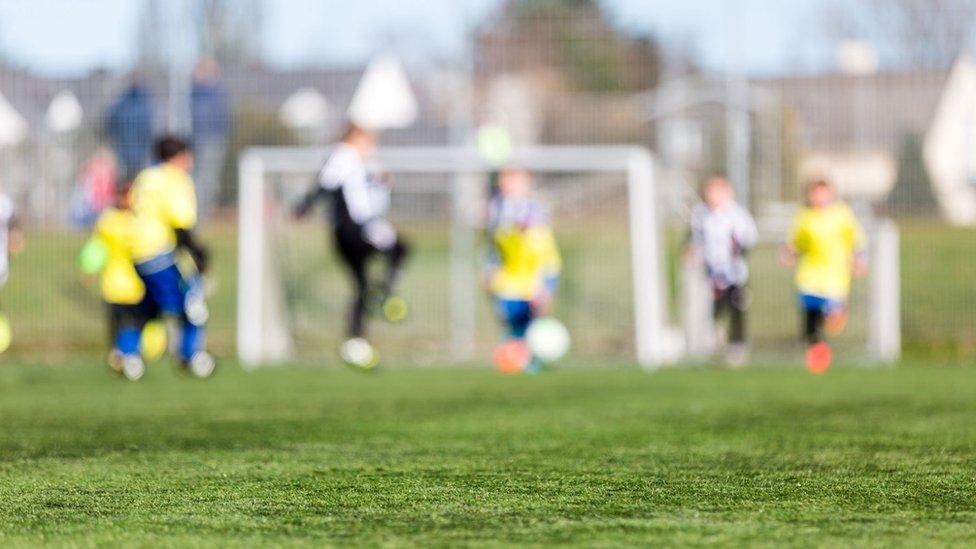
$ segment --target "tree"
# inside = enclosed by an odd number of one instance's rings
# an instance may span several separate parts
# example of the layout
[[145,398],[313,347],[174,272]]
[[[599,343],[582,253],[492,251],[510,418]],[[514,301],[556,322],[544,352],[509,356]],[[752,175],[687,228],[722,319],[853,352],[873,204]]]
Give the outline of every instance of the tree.
[[578,91],[601,93],[610,92],[633,92],[654,87],[660,75],[662,63],[660,46],[652,36],[629,36],[611,23],[596,0],[509,0],[488,23],[480,29],[477,39],[476,69],[483,75],[487,75],[548,69],[562,74],[570,87]]
[[181,60],[207,57],[215,59],[223,67],[254,65],[260,61],[262,16],[260,0],[145,0],[138,40],[140,55],[140,66],[149,70],[165,70],[176,58]]
[[932,183],[925,164],[923,152],[923,141],[918,135],[908,135],[902,144],[898,159],[898,176],[894,187],[887,199],[887,208],[892,214],[902,216],[913,216],[930,215],[937,211],[937,204],[932,189]]
[[259,0],[201,0],[197,5],[197,21],[201,55],[214,58],[222,67],[256,65],[260,61],[261,49],[262,20],[261,13],[262,4]]

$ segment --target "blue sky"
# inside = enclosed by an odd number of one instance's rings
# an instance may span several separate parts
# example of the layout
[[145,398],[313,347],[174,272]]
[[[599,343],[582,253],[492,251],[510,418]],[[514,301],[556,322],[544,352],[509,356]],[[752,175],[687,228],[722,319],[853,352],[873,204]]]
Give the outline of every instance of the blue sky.
[[[451,57],[463,47],[465,31],[496,8],[501,0],[265,0],[266,25],[263,40],[267,60],[278,66],[322,65],[359,62],[390,43],[413,50],[415,54]],[[621,25],[639,32],[650,31],[666,39],[693,42],[706,65],[717,69],[725,67],[764,73],[816,68],[830,62],[829,49],[801,30],[812,25],[817,29],[817,10],[834,0],[603,0],[606,7]],[[142,4],[139,0],[0,0],[0,48],[13,61],[44,73],[76,73],[100,66],[122,71],[132,63],[134,56],[132,44]]]

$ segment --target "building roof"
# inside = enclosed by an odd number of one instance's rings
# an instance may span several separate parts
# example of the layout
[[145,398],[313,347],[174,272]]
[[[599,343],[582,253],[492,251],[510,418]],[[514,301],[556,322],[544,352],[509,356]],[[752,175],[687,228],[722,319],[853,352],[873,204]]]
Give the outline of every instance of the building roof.
[[934,70],[890,73],[863,76],[836,74],[761,80],[757,83],[779,94],[784,107],[794,112],[798,120],[800,135],[803,145],[810,149],[837,151],[850,150],[876,150],[897,151],[909,136],[924,136],[930,127],[944,92],[950,70]]

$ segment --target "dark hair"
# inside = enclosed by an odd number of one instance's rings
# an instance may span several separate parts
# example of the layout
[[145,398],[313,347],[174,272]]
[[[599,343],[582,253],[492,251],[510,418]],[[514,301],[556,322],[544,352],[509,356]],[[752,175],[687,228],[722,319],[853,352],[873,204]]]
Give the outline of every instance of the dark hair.
[[154,148],[154,153],[158,161],[162,162],[166,162],[181,154],[190,150],[188,143],[183,139],[173,136],[164,136],[156,141]]

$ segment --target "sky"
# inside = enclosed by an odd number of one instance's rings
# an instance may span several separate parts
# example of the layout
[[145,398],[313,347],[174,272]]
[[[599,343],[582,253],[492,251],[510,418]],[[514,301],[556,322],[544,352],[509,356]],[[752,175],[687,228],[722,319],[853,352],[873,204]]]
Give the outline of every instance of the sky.
[[[404,50],[405,55],[437,56],[445,60],[463,51],[466,31],[490,14],[502,0],[264,0],[265,29],[262,41],[266,59],[275,66],[288,67],[360,63],[379,50]],[[831,53],[815,46],[802,31],[817,14],[817,9],[837,0],[601,0],[618,25],[638,33],[651,32],[666,40],[692,44],[706,67],[754,73],[774,73],[821,66],[832,61]],[[133,45],[143,3],[137,0],[0,0],[0,51],[17,64],[45,74],[77,74],[99,67],[125,71],[135,59]]]

